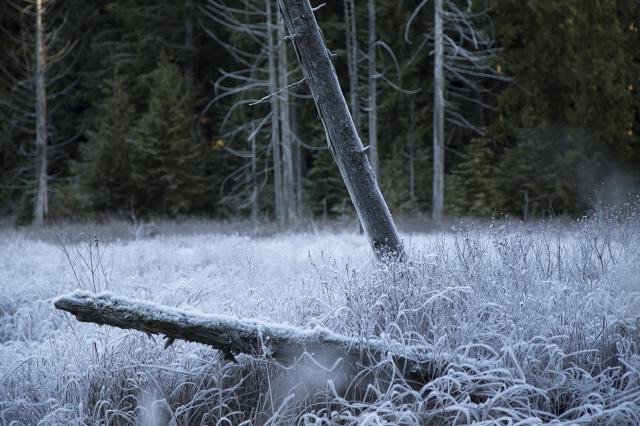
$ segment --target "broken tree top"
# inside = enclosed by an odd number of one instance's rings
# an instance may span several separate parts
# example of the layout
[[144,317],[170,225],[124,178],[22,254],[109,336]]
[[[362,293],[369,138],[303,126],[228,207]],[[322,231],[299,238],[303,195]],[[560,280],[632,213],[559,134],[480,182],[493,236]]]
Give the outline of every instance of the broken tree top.
[[229,355],[242,353],[255,356],[267,356],[279,361],[290,362],[306,353],[330,363],[341,359],[349,364],[379,360],[389,356],[400,367],[411,373],[432,376],[436,371],[442,373],[453,361],[457,364],[477,364],[477,360],[470,360],[460,356],[447,356],[426,346],[409,346],[377,339],[362,341],[338,334],[324,328],[307,329],[249,319],[239,319],[223,315],[213,315],[115,296],[107,293],[95,295],[84,291],[58,297],[54,302],[56,308],[72,313],[80,321],[143,331],[149,333],[166,335],[169,339],[181,339],[211,346]]

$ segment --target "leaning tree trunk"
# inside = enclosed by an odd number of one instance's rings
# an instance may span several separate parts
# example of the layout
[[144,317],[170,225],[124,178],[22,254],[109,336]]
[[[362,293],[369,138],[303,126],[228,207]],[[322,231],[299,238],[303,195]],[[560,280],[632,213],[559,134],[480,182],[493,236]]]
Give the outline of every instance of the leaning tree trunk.
[[[283,200],[282,169],[281,152],[279,100],[277,96],[270,96],[271,112],[271,143],[273,152],[274,174],[274,194],[275,212],[276,220],[279,226],[284,225],[285,218]],[[268,63],[269,85],[270,93],[276,93],[278,81],[275,59],[277,56],[273,39],[273,28],[274,24],[271,7],[271,0],[265,0],[266,16],[267,20],[268,54]]]
[[336,162],[362,224],[378,257],[383,251],[388,251],[399,256],[403,256],[403,247],[389,210],[380,190],[363,146],[358,135],[337,78],[331,59],[331,54],[327,48],[308,0],[278,0],[293,41],[306,81],[309,86],[328,139],[328,146]]
[[349,77],[349,92],[351,112],[356,131],[360,132],[359,119],[359,108],[358,87],[359,83],[358,62],[357,29],[356,13],[355,4],[355,0],[344,0],[344,9],[346,33],[346,42],[347,58]]
[[36,137],[35,186],[36,185],[33,223],[36,225],[42,225],[48,210],[47,181],[47,117],[45,77],[46,71],[46,56],[45,39],[43,18],[44,10],[43,0],[36,0],[36,50],[35,77],[36,99]]
[[442,0],[435,0],[434,6],[435,32],[434,80],[433,133],[433,185],[432,208],[432,217],[435,221],[439,221],[443,218],[444,204],[444,110],[445,106],[444,93],[443,58],[443,32],[442,9]]
[[369,98],[368,113],[369,142],[371,153],[371,163],[376,177],[379,177],[379,161],[377,137],[377,107],[376,52],[376,44],[377,40],[376,31],[376,9],[375,0],[368,0],[368,100]]

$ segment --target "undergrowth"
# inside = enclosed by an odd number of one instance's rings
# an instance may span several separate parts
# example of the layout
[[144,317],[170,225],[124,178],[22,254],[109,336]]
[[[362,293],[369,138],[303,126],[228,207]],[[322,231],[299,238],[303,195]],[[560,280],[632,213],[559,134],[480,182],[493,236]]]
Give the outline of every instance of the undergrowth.
[[[406,237],[408,261],[379,263],[364,252],[350,249],[365,242],[358,235],[276,236],[261,240],[230,236],[145,239],[112,247],[115,265],[113,275],[103,265],[107,258],[97,235],[78,242],[67,241],[54,257],[52,246],[13,234],[3,235],[8,250],[31,250],[43,275],[21,292],[3,283],[0,311],[0,423],[16,425],[55,424],[170,425],[306,424],[311,425],[448,424],[640,424],[640,214],[636,205],[620,209],[601,209],[569,226],[553,221],[525,224],[497,220],[485,225],[458,223],[450,232]],[[306,359],[294,365],[280,365],[270,360],[239,356],[238,363],[228,362],[213,349],[179,341],[166,350],[159,338],[81,323],[52,309],[49,298],[77,286],[99,292],[109,284],[109,290],[173,305],[191,305],[205,311],[271,319],[305,327],[323,326],[356,339],[380,339],[394,345],[425,346],[448,364],[423,383],[407,376],[388,358],[378,359],[351,375],[332,365],[322,366]],[[16,265],[16,256],[4,259],[5,283],[16,283],[33,264]],[[311,250],[300,250],[312,238],[320,241]]]

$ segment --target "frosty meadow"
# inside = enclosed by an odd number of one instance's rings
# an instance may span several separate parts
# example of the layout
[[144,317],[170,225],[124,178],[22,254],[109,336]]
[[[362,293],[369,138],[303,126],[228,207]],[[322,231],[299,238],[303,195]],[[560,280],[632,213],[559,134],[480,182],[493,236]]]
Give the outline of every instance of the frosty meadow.
[[[435,424],[637,424],[640,420],[640,290],[640,216],[637,209],[602,211],[569,225],[556,222],[529,224],[502,222],[458,226],[443,232],[404,234],[408,259],[407,263],[380,263],[373,258],[362,235],[346,231],[303,232],[253,238],[216,224],[159,225],[156,236],[136,235],[108,242],[100,235],[78,234],[78,226],[56,231],[68,236],[62,251],[52,229],[29,233],[6,229],[1,232],[0,361],[0,423],[5,424]],[[301,329],[325,328],[358,341],[385,341],[390,347],[423,345],[448,366],[422,384],[406,378],[390,356],[380,356],[353,373],[305,356],[293,363],[278,363],[265,351],[262,356],[237,355],[232,361],[208,346],[177,340],[165,349],[163,339],[142,333],[78,322],[53,307],[52,300],[79,287],[88,292],[105,292],[231,318],[251,318]],[[127,227],[122,223],[110,226],[112,235]]]
[[[0,425],[576,425],[640,425],[640,209],[638,163],[637,26],[640,2],[539,0],[535,2],[428,0],[410,2],[345,0],[312,6],[309,0],[192,0],[146,4],[133,0],[74,7],[74,0],[19,0],[0,5],[0,50],[8,60],[0,65],[0,394]],[[417,224],[396,228],[391,209]],[[347,71],[349,103],[342,89]]]

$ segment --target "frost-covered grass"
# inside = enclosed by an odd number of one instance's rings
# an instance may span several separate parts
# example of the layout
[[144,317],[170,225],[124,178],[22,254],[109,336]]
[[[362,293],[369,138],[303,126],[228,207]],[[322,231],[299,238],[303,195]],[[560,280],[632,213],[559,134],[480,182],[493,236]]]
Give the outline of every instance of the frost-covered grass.
[[[97,244],[87,233],[78,237],[79,225],[63,227],[65,251],[43,231],[0,230],[0,424],[173,424],[177,425],[294,424],[535,424],[539,423],[637,425],[640,417],[640,215],[633,209],[622,212],[607,209],[570,225],[553,222],[526,225],[502,222],[472,225],[457,224],[455,231],[405,234],[410,262],[381,265],[372,260],[364,237],[352,231],[280,234],[251,238],[213,224],[205,234],[172,228],[172,232],[134,233],[131,238],[110,240],[109,227],[101,229]],[[456,364],[427,383],[408,382],[387,358],[349,378],[328,366],[282,366],[268,360],[238,356],[238,364],[227,362],[211,348],[178,341],[165,350],[159,338],[80,322],[52,308],[51,299],[80,287],[89,291],[107,290],[120,295],[212,313],[269,320],[304,327],[323,326],[353,338],[379,338],[403,344],[430,344],[443,354],[462,354],[478,363]]]

